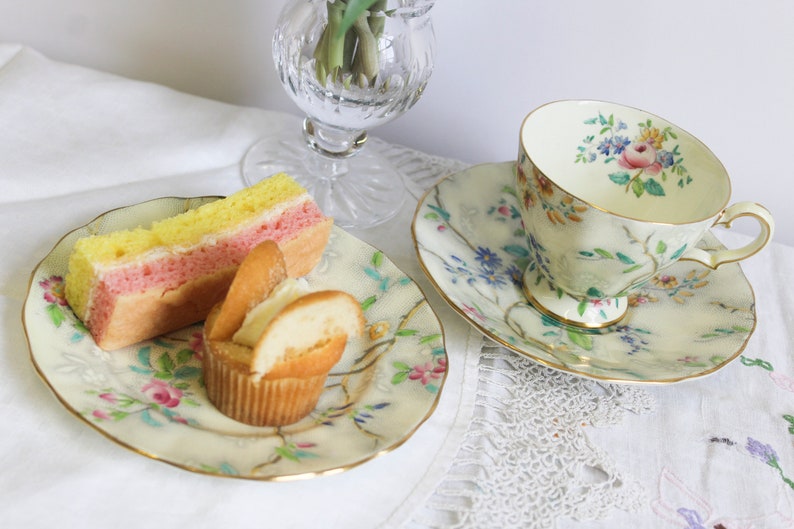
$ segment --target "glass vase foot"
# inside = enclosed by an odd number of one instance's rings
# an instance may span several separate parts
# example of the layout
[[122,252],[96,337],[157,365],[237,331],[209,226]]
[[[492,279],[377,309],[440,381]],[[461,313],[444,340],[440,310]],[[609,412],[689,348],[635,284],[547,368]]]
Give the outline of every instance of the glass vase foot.
[[279,172],[286,172],[307,189],[326,215],[333,217],[338,226],[348,229],[364,229],[381,224],[394,217],[403,205],[406,193],[402,176],[372,144],[361,148],[354,155],[347,157],[332,157],[321,154],[309,148],[303,136],[285,137],[282,132],[263,138],[249,149],[242,162],[242,172],[245,183],[250,185]]

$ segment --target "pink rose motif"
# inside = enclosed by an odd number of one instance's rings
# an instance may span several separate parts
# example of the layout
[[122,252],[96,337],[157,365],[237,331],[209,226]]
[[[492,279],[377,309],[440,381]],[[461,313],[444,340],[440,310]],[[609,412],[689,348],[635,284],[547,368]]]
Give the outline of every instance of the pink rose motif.
[[178,406],[183,395],[182,391],[160,380],[153,379],[151,382],[143,386],[141,390],[146,396],[154,402],[165,407],[170,408]]
[[49,278],[41,281],[38,283],[44,291],[43,297],[48,303],[55,304],[66,307],[67,303],[64,292],[64,279],[60,276],[53,276]]
[[640,169],[651,175],[656,175],[662,170],[662,165],[657,160],[657,151],[650,143],[639,143],[627,146],[618,160],[618,164],[622,167],[629,170]]
[[439,359],[439,366],[434,366],[432,362],[427,362],[423,365],[415,365],[409,377],[410,380],[421,380],[422,385],[426,385],[433,379],[439,379],[446,370],[446,363],[444,359]]
[[188,344],[190,348],[195,354],[198,359],[201,359],[201,355],[203,351],[204,347],[204,340],[202,332],[194,332],[189,340]]
[[112,404],[116,404],[117,403],[117,399],[115,395],[111,393],[103,393],[99,395],[100,398]]
[[96,418],[102,420],[111,420],[111,416],[105,411],[97,409],[92,412],[92,415]]

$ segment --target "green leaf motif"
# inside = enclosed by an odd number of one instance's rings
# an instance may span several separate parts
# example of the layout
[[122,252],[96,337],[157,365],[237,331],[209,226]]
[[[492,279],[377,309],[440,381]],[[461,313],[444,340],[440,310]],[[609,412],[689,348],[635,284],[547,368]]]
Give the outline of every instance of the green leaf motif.
[[632,181],[631,188],[635,195],[638,198],[644,194],[645,190],[645,186],[642,180],[638,178],[636,178]]
[[377,297],[375,296],[370,296],[361,303],[362,311],[366,311],[368,309],[377,301]]
[[441,334],[435,333],[437,334],[428,335],[421,338],[419,342],[420,344],[424,344],[429,343],[442,338]]
[[617,257],[622,263],[627,264],[635,264],[635,261],[621,252],[617,252]]
[[599,255],[607,259],[614,259],[614,256],[609,252],[603,249],[599,248],[595,248],[594,251]]
[[529,253],[528,249],[520,245],[508,245],[503,247],[503,250],[509,254],[518,257],[528,257]]
[[411,367],[407,364],[404,362],[398,361],[396,361],[391,365],[395,368],[402,371],[410,371]]
[[428,204],[428,207],[434,211],[439,215],[447,222],[450,218],[450,214],[445,210],[444,209],[437,206],[431,205],[433,204]]
[[514,187],[512,186],[505,186],[502,188],[502,192],[505,193],[509,194],[513,196],[517,196],[517,194]]
[[685,252],[687,248],[687,244],[686,244],[680,248],[675,252],[671,255],[670,260],[675,260],[679,258]]
[[174,372],[174,377],[178,379],[189,379],[198,378],[201,374],[202,371],[200,367],[194,366],[184,366],[177,368]]
[[602,291],[595,287],[590,287],[587,291],[587,295],[592,298],[601,298],[605,297]]
[[62,312],[57,305],[53,303],[47,306],[46,311],[51,320],[56,327],[60,327],[64,320],[65,322],[65,317]]
[[662,186],[655,179],[649,178],[644,185],[645,189],[650,195],[657,196],[665,196],[665,192]]
[[384,254],[380,251],[376,251],[373,255],[371,261],[372,265],[376,267],[376,268],[381,266],[383,262]]
[[630,182],[630,177],[629,173],[625,172],[618,172],[616,173],[612,173],[608,175],[611,181],[617,184],[622,185],[626,185]]
[[665,253],[666,249],[667,251],[667,246],[665,242],[660,240],[657,244],[655,249],[655,253],[660,255]]
[[751,367],[756,366],[760,367],[770,372],[774,371],[772,364],[767,361],[759,359],[750,359],[744,356],[740,356],[740,360],[743,365]]
[[297,462],[300,460],[292,451],[287,448],[283,447],[276,447],[275,452],[282,457]]
[[161,371],[171,373],[175,367],[172,360],[168,354],[164,352],[164,354],[160,356],[157,362],[157,366]]
[[176,360],[177,364],[183,364],[189,361],[193,357],[194,353],[191,349],[183,349],[178,352],[176,356]]
[[570,340],[579,347],[587,351],[592,350],[593,346],[593,340],[591,335],[585,334],[573,329],[568,329],[567,334]]
[[151,366],[150,362],[151,346],[146,346],[139,349],[137,355],[138,361],[141,365],[146,366]]
[[397,373],[392,377],[391,382],[392,385],[397,385],[403,382],[408,378],[409,374],[410,373],[406,371],[402,371]]
[[153,418],[149,410],[144,410],[141,414],[141,419],[147,424],[154,427],[160,427],[164,424]]

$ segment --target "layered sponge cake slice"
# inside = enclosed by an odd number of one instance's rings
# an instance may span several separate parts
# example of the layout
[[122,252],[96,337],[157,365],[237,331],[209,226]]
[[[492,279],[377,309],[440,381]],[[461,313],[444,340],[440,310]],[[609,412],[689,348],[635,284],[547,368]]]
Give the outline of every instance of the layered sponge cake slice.
[[279,174],[223,199],[154,223],[150,226],[78,239],[70,257],[65,289],[66,298],[72,309],[90,331],[97,345],[106,350],[117,349],[203,320],[214,304],[223,299],[240,264],[252,248],[267,240],[276,242],[284,255],[288,276],[295,277],[305,275],[317,264],[327,243],[333,221],[324,215],[305,189],[286,174]]

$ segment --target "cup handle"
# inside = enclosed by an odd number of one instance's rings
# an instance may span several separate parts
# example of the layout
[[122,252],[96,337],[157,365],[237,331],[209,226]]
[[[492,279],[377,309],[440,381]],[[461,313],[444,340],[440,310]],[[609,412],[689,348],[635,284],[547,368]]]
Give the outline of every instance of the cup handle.
[[761,228],[760,232],[753,241],[742,247],[735,249],[727,249],[708,252],[699,248],[692,248],[686,251],[680,260],[689,260],[696,261],[714,270],[723,264],[742,260],[756,254],[768,244],[774,234],[774,221],[769,211],[759,204],[751,202],[740,202],[725,208],[712,226],[722,225],[726,228],[731,228],[732,221],[738,218],[746,216],[753,217],[757,220]]

